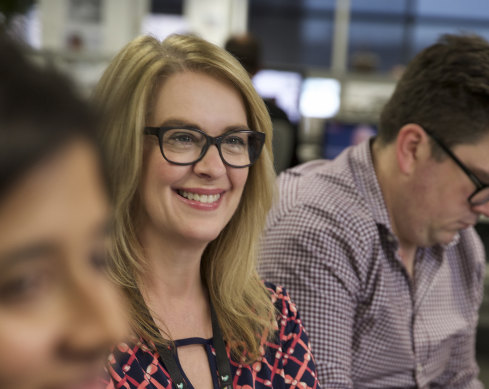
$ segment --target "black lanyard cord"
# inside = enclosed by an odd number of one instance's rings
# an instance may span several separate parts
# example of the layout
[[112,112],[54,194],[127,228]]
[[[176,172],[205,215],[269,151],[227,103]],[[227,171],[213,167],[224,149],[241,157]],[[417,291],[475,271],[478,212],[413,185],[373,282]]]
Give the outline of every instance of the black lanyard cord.
[[188,386],[182,375],[180,370],[177,365],[176,360],[176,349],[168,348],[158,344],[156,347],[160,357],[168,372],[170,376],[172,381],[178,389],[188,389]]
[[232,379],[230,365],[223,338],[221,331],[214,308],[212,303],[210,303],[211,317],[213,332],[213,341],[216,352],[217,366],[219,377],[220,388],[225,389],[229,386],[232,387]]
[[[213,342],[216,353],[219,387],[222,389],[228,389],[228,387],[232,387],[232,378],[230,365],[221,331],[214,308],[210,301],[211,316],[213,335]],[[177,389],[188,389],[188,386],[177,364],[176,348],[172,347],[166,347],[160,344],[155,344],[159,355],[171,378],[172,382],[176,385]],[[159,333],[159,330],[148,311],[148,317],[152,319],[152,324],[155,331]]]

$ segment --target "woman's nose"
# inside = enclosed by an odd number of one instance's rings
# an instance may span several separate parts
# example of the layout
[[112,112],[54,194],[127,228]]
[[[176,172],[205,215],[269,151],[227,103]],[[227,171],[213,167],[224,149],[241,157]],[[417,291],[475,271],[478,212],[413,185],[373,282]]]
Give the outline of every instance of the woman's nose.
[[218,177],[226,173],[226,166],[220,155],[218,148],[214,145],[211,145],[207,151],[203,158],[194,165],[194,171],[196,174],[203,175],[210,177]]
[[126,338],[129,332],[128,319],[125,312],[122,295],[108,279],[99,280],[96,284],[90,279],[83,280],[79,279],[71,285],[67,300],[68,319],[67,323],[68,327],[65,333],[62,350],[64,358],[86,362],[106,357],[111,347]]

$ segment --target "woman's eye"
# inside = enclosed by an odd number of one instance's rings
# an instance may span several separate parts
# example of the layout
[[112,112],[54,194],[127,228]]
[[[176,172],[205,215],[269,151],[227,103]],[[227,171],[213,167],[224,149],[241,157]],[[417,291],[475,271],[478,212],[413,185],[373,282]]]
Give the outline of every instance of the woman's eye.
[[0,300],[8,302],[14,302],[34,299],[43,292],[44,288],[49,287],[49,276],[43,272],[37,272],[32,274],[12,278],[2,282],[0,285]]
[[183,133],[176,133],[178,134],[174,134],[169,138],[169,142],[172,143],[192,143],[196,142],[195,136],[191,135],[193,134]]
[[181,136],[175,137],[175,140],[179,142],[185,143],[189,143],[193,141],[192,137],[191,137],[187,135],[183,135]]
[[93,253],[92,253],[91,257],[91,261],[92,265],[95,269],[100,271],[105,272],[108,270],[109,266],[109,261],[107,252],[105,251],[100,250]]
[[230,145],[242,146],[245,145],[245,140],[238,136],[229,136],[225,138],[223,143]]

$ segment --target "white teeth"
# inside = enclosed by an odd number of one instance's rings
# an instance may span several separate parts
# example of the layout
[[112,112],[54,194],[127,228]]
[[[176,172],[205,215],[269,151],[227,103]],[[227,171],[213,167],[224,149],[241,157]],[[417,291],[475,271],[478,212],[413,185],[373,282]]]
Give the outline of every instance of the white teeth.
[[211,203],[215,202],[220,199],[221,195],[220,194],[210,195],[200,195],[196,193],[189,192],[183,191],[178,191],[180,195],[188,199],[198,201],[202,203]]

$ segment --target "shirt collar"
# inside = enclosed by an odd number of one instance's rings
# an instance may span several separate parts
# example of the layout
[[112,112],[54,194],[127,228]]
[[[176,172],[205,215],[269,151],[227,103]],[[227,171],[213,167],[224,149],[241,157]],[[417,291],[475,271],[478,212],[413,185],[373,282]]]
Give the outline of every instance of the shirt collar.
[[[384,226],[397,243],[399,239],[394,235],[385,201],[376,174],[373,163],[373,157],[371,148],[374,138],[370,138],[352,149],[352,154],[351,161],[353,168],[354,178],[360,191],[362,192],[374,219],[377,224]],[[435,244],[445,250],[454,246],[460,241],[460,234],[458,232],[449,244]]]
[[392,230],[389,216],[382,192],[374,168],[371,147],[372,138],[363,142],[353,149],[350,162],[352,164],[354,179],[358,188],[366,201],[369,208],[376,223],[383,225],[392,233]]

